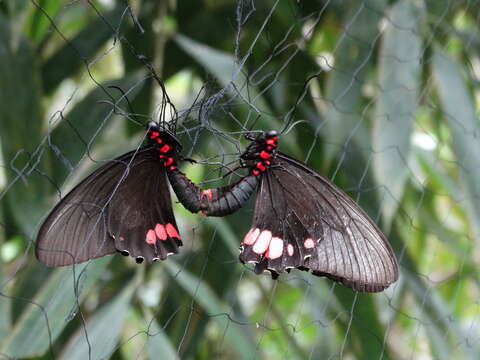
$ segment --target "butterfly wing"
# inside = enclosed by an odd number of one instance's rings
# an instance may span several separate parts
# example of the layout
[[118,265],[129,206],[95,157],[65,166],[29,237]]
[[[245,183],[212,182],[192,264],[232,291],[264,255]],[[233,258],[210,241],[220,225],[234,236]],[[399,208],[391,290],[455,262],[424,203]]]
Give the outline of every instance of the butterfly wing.
[[136,151],[132,151],[102,166],[85,179],[61,200],[52,211],[42,225],[39,232],[36,245],[36,256],[43,263],[50,266],[71,265],[119,251],[125,255],[131,255],[141,262],[145,259],[150,262],[158,258],[164,259],[169,253],[176,253],[181,243],[172,209],[168,184],[164,167],[155,157],[155,152],[148,146]]
[[380,292],[398,279],[398,266],[390,244],[377,226],[355,202],[327,179],[302,163],[278,152],[273,165],[263,174],[256,202],[252,228],[242,241],[240,261],[256,263],[256,273],[269,269],[273,276],[291,268],[298,268],[302,270],[311,270],[314,275],[325,276],[361,292]]

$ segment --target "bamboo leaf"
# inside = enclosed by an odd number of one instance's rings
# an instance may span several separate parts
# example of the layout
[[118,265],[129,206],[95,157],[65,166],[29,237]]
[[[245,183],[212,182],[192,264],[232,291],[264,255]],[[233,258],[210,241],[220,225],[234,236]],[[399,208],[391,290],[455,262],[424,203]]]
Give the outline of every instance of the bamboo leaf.
[[88,62],[95,56],[104,45],[106,41],[114,36],[115,27],[121,16],[124,9],[124,5],[116,7],[112,10],[106,13],[103,18],[98,17],[84,28],[72,39],[51,56],[47,60],[43,65],[41,70],[44,90],[48,93],[52,91],[65,79],[75,74],[81,67],[85,67]]
[[106,359],[110,357],[116,348],[118,340],[129,310],[131,300],[135,290],[138,286],[138,277],[130,281],[130,283],[123,289],[121,293],[98,311],[94,313],[87,323],[86,328],[80,327],[64,350],[60,358],[63,359],[73,360],[77,359],[81,360],[86,359]]
[[120,87],[122,89],[128,89],[128,98],[134,98],[143,85],[142,80],[144,75],[143,72],[137,72],[115,81],[109,81],[94,89],[68,113],[65,117],[51,132],[48,138],[49,150],[52,151],[57,161],[52,164],[53,172],[53,179],[57,184],[61,184],[92,145],[93,141],[100,135],[105,128],[107,123],[117,118],[115,114],[115,107],[109,103],[102,103],[102,101],[123,104],[123,100],[122,94],[117,91],[111,90],[107,87],[112,86]]
[[0,198],[6,200],[17,224],[27,234],[32,233],[39,220],[39,215],[46,204],[47,182],[36,170],[39,165],[43,163],[43,151],[40,146],[42,133],[41,128],[41,99],[42,93],[36,63],[36,57],[30,44],[27,40],[21,37],[19,41],[14,41],[20,36],[11,29],[10,23],[0,14],[0,129],[0,139],[5,170],[8,184],[5,188],[5,192],[0,192]]
[[81,303],[90,288],[104,272],[112,257],[105,257],[100,259],[72,267],[59,268],[53,271],[34,297],[29,303],[16,323],[8,337],[0,339],[0,353],[5,354],[10,357],[29,357],[40,356],[47,352],[50,346],[61,333],[76,312],[77,302],[76,288],[79,292],[78,297],[78,303]]
[[480,181],[480,163],[478,155],[480,152],[480,144],[477,138],[478,120],[472,97],[468,90],[467,86],[461,72],[461,68],[459,63],[451,58],[449,54],[436,47],[433,56],[433,72],[437,91],[440,98],[443,111],[452,135],[453,147],[457,160],[461,165],[459,168],[461,176],[467,195],[465,198],[470,219],[476,234],[476,240],[480,239]]
[[37,2],[42,11],[35,7],[35,11],[32,12],[29,19],[29,30],[30,38],[38,44],[43,39],[45,35],[49,33],[48,31],[51,26],[50,19],[44,13],[48,14],[51,19],[55,19],[57,15],[61,8],[65,4],[60,0],[41,0]]
[[377,183],[388,190],[383,197],[382,207],[384,224],[387,231],[390,226],[403,194],[405,182],[409,174],[408,160],[410,152],[410,145],[418,99],[418,90],[420,86],[420,77],[422,50],[418,23],[420,19],[421,11],[415,3],[407,1],[397,3],[389,14],[389,21],[384,34],[380,56],[379,79],[380,92],[375,110],[374,127],[372,139],[375,153],[373,165]]
[[[179,46],[195,60],[215,76],[228,92],[236,94],[237,91],[244,99],[248,99],[250,104],[260,113],[265,117],[273,113],[264,99],[258,94],[257,90],[250,85],[247,86],[248,80],[242,71],[241,67],[230,54],[217,50],[193,40],[183,35],[177,35],[173,38]],[[259,126],[266,128],[268,123],[270,127],[274,118],[268,118],[267,120],[259,119]],[[218,93],[220,96],[223,90]]]
[[147,347],[149,359],[154,360],[158,359],[160,353],[163,360],[179,360],[180,358],[176,350],[173,346],[164,330],[159,325],[154,319],[149,328],[149,332],[148,336]]
[[324,116],[326,122],[323,130],[325,139],[332,145],[325,147],[325,159],[329,163],[340,149],[347,139],[353,138],[359,141],[359,145],[368,144],[368,135],[366,131],[365,120],[362,115],[361,102],[362,98],[361,89],[365,81],[369,65],[374,59],[373,49],[379,36],[378,29],[383,11],[387,4],[386,0],[368,0],[364,1],[348,1],[348,9],[342,27],[348,34],[340,34],[334,55],[335,59],[334,69],[329,73],[325,98],[326,110]]
[[230,311],[217,297],[208,285],[202,279],[198,278],[172,261],[169,261],[164,263],[167,270],[170,274],[187,293],[194,298],[196,302],[202,306],[212,318],[212,320],[216,321],[222,329],[226,329],[225,335],[231,345],[242,359],[251,359],[251,354],[255,354],[255,347],[248,336],[238,328],[236,324],[231,323],[227,327],[229,320],[227,315]]

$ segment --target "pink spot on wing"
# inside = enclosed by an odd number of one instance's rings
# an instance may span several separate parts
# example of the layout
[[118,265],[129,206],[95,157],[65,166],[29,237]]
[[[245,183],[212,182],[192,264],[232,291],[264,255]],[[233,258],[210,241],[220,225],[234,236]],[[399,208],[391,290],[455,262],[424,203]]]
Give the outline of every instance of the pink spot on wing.
[[122,241],[126,240],[125,239],[123,236],[119,236],[119,240]]
[[166,228],[167,233],[169,237],[181,239],[181,238],[178,232],[175,228],[171,223],[168,223],[165,228]]
[[248,245],[253,245],[257,239],[259,235],[260,231],[258,228],[252,228],[245,236],[242,243]]
[[154,230],[153,229],[149,229],[146,234],[146,240],[145,240],[147,244],[151,244],[149,245],[155,244],[156,240],[156,235]]
[[162,224],[158,224],[158,222],[155,227],[155,231],[156,235],[159,239],[163,241],[167,239],[167,234],[165,228]]
[[258,237],[253,247],[253,251],[258,254],[262,254],[268,249],[272,236],[272,235],[271,231],[267,230],[263,230]]
[[207,196],[209,200],[212,200],[213,196],[212,194],[212,190],[210,189],[206,189],[208,190],[203,190],[202,193],[203,196]]
[[282,255],[283,251],[283,247],[284,243],[282,238],[276,237],[272,237],[270,242],[266,256],[270,259],[274,259],[278,258]]
[[310,248],[314,248],[315,246],[314,240],[311,238],[307,238],[304,242],[304,247],[308,249]]
[[288,244],[287,247],[287,252],[289,256],[293,256],[294,253],[294,249],[292,244]]

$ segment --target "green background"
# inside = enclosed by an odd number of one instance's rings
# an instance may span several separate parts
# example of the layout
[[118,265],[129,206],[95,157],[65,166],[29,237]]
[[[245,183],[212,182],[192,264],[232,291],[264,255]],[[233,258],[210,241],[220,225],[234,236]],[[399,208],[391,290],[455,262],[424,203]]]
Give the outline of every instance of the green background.
[[[480,359],[479,250],[480,216],[480,128],[477,120],[480,78],[479,1],[415,0],[271,1],[192,0],[180,1],[117,1],[5,0],[0,2],[0,356],[5,358],[116,359],[202,359],[207,358],[258,359]],[[162,93],[142,58],[156,69],[180,115],[177,126],[185,155],[200,162],[181,167],[194,179],[213,187],[233,180],[232,175],[222,179],[248,143],[240,134],[246,130],[281,130],[280,149],[325,174],[354,198],[380,224],[396,252],[401,272],[399,281],[381,294],[362,294],[296,270],[274,282],[268,275],[258,276],[238,261],[238,246],[251,221],[253,200],[233,216],[219,219],[190,214],[175,203],[175,211],[185,245],[179,254],[157,264],[137,266],[130,258],[110,256],[73,267],[50,269],[37,262],[33,252],[36,232],[50,209],[70,188],[102,163],[139,146],[145,133],[141,124],[160,117]],[[169,120],[171,108],[162,114]]]

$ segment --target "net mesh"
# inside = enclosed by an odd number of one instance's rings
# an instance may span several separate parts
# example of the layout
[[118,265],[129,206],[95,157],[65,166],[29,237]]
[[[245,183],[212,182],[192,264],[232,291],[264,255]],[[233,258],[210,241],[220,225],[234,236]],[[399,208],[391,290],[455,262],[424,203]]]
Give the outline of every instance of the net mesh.
[[[479,358],[479,318],[478,236],[480,220],[477,149],[478,27],[478,1],[259,1],[185,2],[130,1],[37,1],[0,3],[0,116],[1,136],[0,199],[0,354],[6,358],[112,358],[310,358],[382,359]],[[238,168],[238,158],[248,144],[243,135],[271,129],[279,130],[281,151],[307,163],[347,191],[384,230],[400,262],[400,280],[380,294],[362,294],[297,270],[272,281],[269,275],[255,275],[251,266],[238,262],[238,245],[251,224],[253,199],[238,212],[226,218],[207,218],[190,214],[175,202],[174,210],[184,242],[179,254],[152,265],[137,265],[129,258],[110,256],[66,268],[48,269],[35,259],[34,246],[38,228],[55,203],[95,168],[142,144],[145,137],[144,124],[153,119],[174,131],[183,145],[183,155],[196,161],[182,163],[182,171],[206,188],[229,183],[246,172]]]

